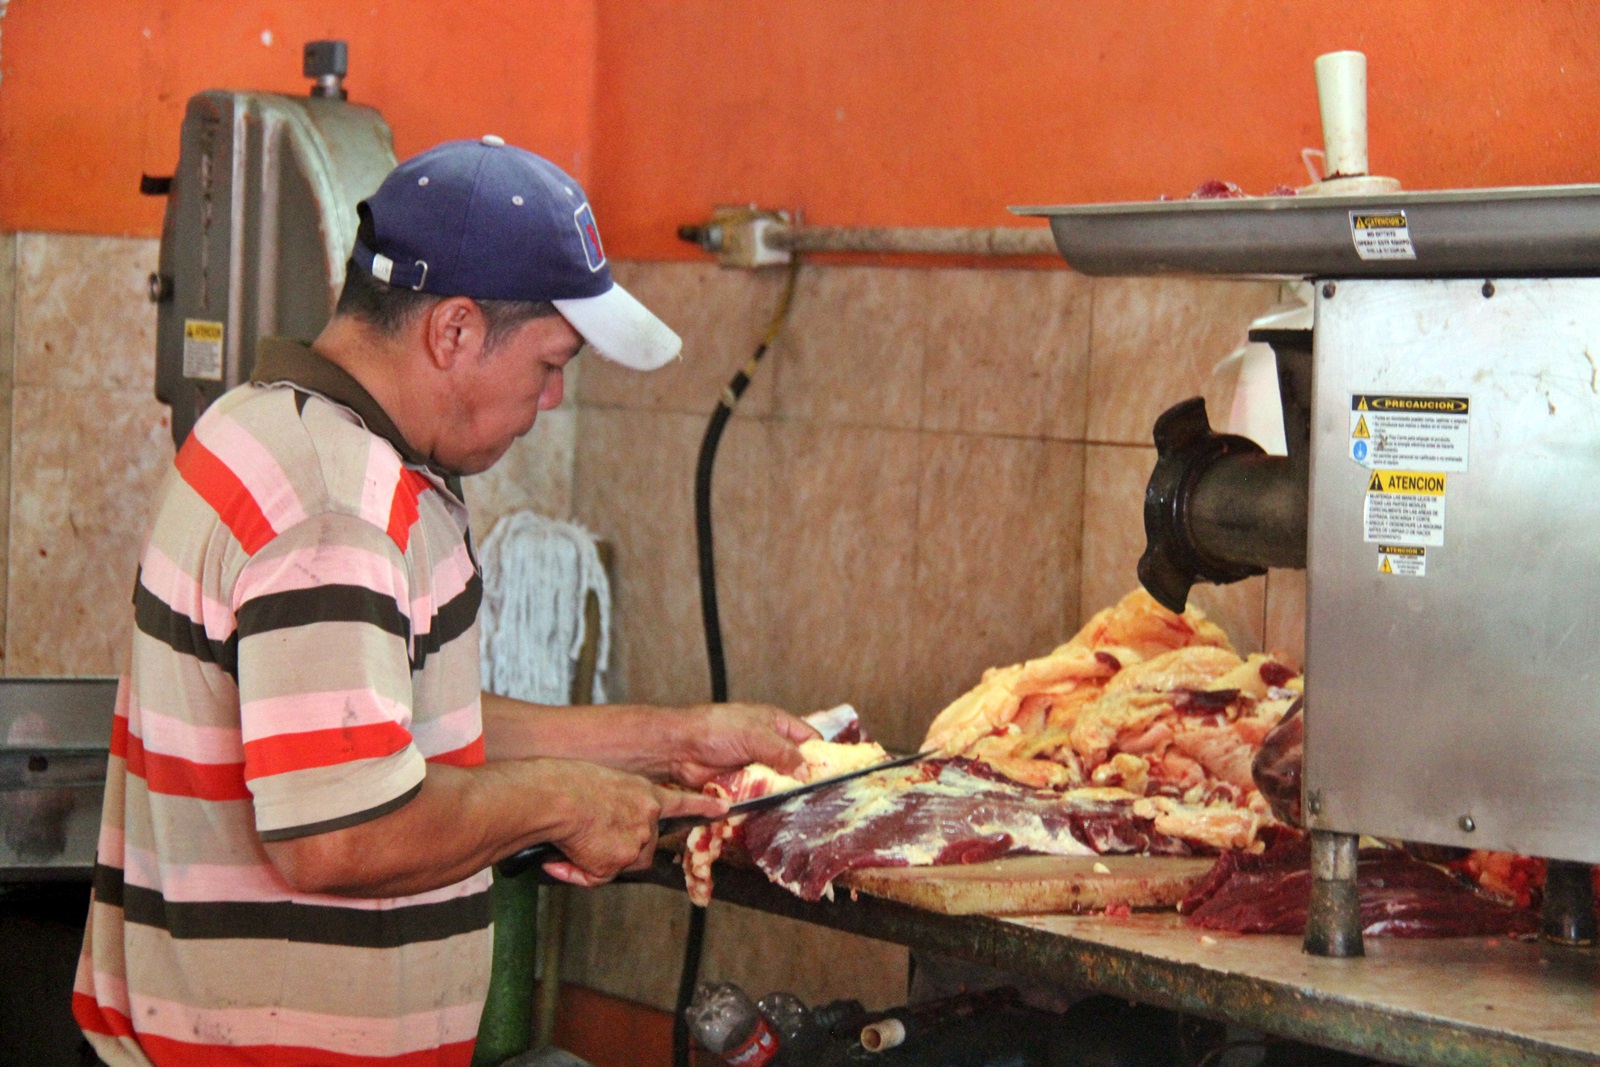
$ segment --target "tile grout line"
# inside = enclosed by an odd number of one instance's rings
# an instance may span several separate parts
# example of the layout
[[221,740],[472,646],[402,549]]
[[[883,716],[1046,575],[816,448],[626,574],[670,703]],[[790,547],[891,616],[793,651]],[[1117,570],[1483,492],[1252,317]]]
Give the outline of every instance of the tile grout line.
[[21,234],[12,234],[9,246],[11,290],[4,298],[8,315],[4,327],[7,332],[6,358],[9,366],[5,368],[6,394],[4,401],[10,416],[7,420],[5,447],[5,465],[6,469],[3,526],[0,532],[0,556],[4,561],[4,619],[0,621],[0,675],[10,676],[12,672],[11,631],[14,614],[12,601],[15,585],[12,579],[12,520],[15,503],[16,414],[15,410],[16,382],[16,352],[20,337],[19,319],[21,310],[18,295],[21,278]]

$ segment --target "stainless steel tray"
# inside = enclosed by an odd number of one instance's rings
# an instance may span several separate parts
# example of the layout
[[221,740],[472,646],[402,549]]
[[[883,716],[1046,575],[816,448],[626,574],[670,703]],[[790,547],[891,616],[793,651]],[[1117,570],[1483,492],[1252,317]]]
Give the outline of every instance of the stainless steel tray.
[[87,880],[93,871],[116,694],[116,678],[0,678],[0,883],[63,879]]
[[[1168,273],[1279,277],[1414,277],[1600,274],[1600,184],[1354,195],[1265,197],[1010,208],[1017,215],[1048,218],[1058,248],[1073,269],[1089,275],[1142,275]],[[1363,259],[1355,247],[1352,213],[1403,212],[1415,259]]]

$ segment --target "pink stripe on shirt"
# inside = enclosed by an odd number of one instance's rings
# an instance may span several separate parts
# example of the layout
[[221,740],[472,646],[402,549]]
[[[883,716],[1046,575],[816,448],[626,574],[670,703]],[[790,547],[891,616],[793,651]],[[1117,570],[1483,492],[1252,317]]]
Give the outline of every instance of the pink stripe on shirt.
[[126,884],[159,891],[167,902],[216,902],[273,903],[289,901],[363,911],[382,911],[438,903],[475,895],[488,887],[492,875],[486,870],[457,883],[410,896],[390,898],[372,898],[300,892],[293,889],[269,861],[231,865],[196,863],[186,864],[162,863],[152,851],[130,847],[125,850],[124,879]]
[[130,710],[129,725],[130,733],[141,738],[146,753],[157,753],[202,763],[241,763],[245,757],[239,729],[233,727],[197,726],[161,712],[140,706]]
[[[137,1020],[140,1033],[193,1043],[198,1035],[227,1035],[228,1045],[257,1046],[289,1045],[315,1048],[338,1054],[372,1057],[393,1056],[474,1038],[483,1008],[476,1002],[390,1018],[370,1018],[310,1012],[283,1007],[218,1009],[202,1008],[136,993],[132,993],[129,1016]],[[102,980],[115,981],[110,975],[95,974],[97,988]]]
[[234,589],[235,608],[254,598],[269,594],[311,588],[324,585],[354,585],[393,598],[403,611],[410,605],[406,577],[389,557],[364,549],[341,545],[323,545],[312,548],[294,550],[279,558],[253,560],[240,575]]
[[248,430],[231,417],[200,421],[193,432],[212,454],[228,457],[228,467],[246,488],[274,530],[282,531],[304,520],[306,515],[292,482],[268,449]]
[[476,740],[482,733],[481,700],[475,700],[470,704],[440,715],[424,723],[414,723],[411,728],[414,743],[418,750],[426,758],[457,750]]
[[359,515],[377,529],[386,529],[389,522],[393,498],[401,476],[402,466],[399,456],[388,443],[374,437],[370,444],[362,486]]
[[175,562],[157,548],[150,546],[141,561],[141,581],[148,590],[169,607],[191,619],[203,622],[207,637],[221,642],[231,635],[236,625],[234,613],[231,606],[203,595],[199,582],[179,568]]
[[409,706],[381,696],[374,690],[363,688],[288,695],[260,699],[244,703],[242,710],[242,740],[247,743],[261,741],[278,735],[393,723],[409,730],[413,712]]

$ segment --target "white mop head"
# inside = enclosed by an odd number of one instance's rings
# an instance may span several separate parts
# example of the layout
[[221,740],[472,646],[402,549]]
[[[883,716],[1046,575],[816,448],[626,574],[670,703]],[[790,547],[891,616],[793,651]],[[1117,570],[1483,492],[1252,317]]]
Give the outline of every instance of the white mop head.
[[597,659],[591,703],[604,702],[602,675],[609,659],[610,601],[608,579],[599,557],[594,536],[580,525],[545,518],[528,510],[507,514],[496,523],[480,548],[484,593],[480,614],[481,687],[492,693],[545,704],[567,704],[586,630],[584,606],[588,592],[595,592],[600,606]]

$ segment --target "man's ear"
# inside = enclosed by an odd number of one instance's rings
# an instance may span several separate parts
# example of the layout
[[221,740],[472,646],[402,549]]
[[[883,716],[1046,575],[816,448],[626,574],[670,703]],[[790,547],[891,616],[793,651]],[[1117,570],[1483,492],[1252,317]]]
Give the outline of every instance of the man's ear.
[[436,369],[446,371],[464,360],[473,361],[482,351],[487,332],[487,324],[481,308],[468,297],[451,297],[440,301],[427,312],[423,326],[425,343],[430,360]]

